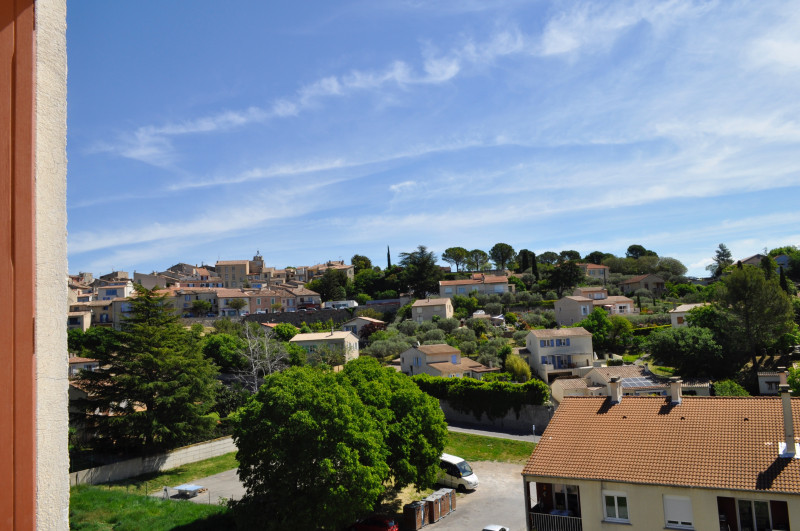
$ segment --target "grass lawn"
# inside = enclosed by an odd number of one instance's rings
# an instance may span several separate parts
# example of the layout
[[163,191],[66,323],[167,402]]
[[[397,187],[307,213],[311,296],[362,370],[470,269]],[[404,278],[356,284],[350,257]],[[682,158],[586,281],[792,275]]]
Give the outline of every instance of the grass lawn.
[[526,463],[536,445],[530,442],[503,439],[455,432],[449,432],[448,442],[445,447],[445,452],[461,457],[467,461],[495,461],[522,464]]
[[104,489],[123,491],[127,493],[144,495],[159,491],[165,486],[174,486],[190,482],[199,478],[205,477],[238,467],[234,452],[206,460],[180,466],[176,468],[132,478],[104,485]]
[[109,530],[122,531],[136,531],[140,530],[155,531],[178,529],[195,531],[221,529],[235,529],[235,524],[226,507],[211,505],[198,504],[188,501],[163,500],[147,496],[128,494],[117,489],[100,486],[79,485],[72,488],[70,492],[70,530],[93,531]]
[[[145,529],[151,531],[178,529],[185,531],[200,531],[222,529],[233,530],[236,526],[227,508],[215,505],[197,504],[187,501],[161,500],[144,494],[160,491],[163,486],[174,486],[238,467],[233,452],[222,456],[186,465],[173,469],[100,486],[81,485],[71,488],[70,499],[70,529],[90,531],[113,530],[117,531]],[[496,461],[524,464],[535,447],[534,443],[460,433],[450,432],[445,452],[460,456],[468,461]],[[419,499],[430,493],[430,489],[418,494],[413,487],[407,487],[395,500],[387,500],[384,508],[387,513],[399,513],[402,504],[415,499]]]

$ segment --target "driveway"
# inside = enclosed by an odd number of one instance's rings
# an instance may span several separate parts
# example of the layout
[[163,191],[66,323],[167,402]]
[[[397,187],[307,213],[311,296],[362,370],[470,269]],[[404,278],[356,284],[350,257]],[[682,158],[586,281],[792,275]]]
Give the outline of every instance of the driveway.
[[433,531],[445,531],[480,530],[488,524],[500,524],[508,527],[512,531],[521,531],[525,529],[525,522],[523,484],[521,473],[524,465],[483,461],[470,463],[479,479],[479,487],[474,491],[457,495],[456,510],[438,522],[427,526],[422,529]]

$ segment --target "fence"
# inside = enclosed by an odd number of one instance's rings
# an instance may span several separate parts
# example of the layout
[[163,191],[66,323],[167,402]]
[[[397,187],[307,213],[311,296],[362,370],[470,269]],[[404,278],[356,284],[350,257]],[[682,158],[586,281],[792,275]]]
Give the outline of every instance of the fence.
[[182,465],[215,457],[236,451],[236,447],[231,437],[224,437],[180,448],[161,454],[135,458],[89,469],[77,471],[70,474],[70,485],[107,483],[145,474],[178,467]]

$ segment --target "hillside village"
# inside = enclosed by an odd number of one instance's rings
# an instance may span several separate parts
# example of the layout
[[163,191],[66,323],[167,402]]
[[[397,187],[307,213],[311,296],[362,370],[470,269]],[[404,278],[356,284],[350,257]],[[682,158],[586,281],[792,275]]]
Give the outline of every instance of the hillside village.
[[[118,368],[106,370],[116,354],[99,345],[112,343],[115,331],[125,331],[145,300],[153,300],[194,337],[197,347],[209,364],[204,377],[221,383],[207,410],[222,420],[246,403],[265,379],[291,366],[332,367],[338,372],[358,358],[370,358],[415,381],[422,390],[441,400],[447,420],[522,432],[531,429],[548,439],[532,457],[524,471],[528,529],[580,529],[581,518],[594,514],[584,505],[595,493],[593,481],[642,482],[639,466],[619,461],[621,471],[631,467],[630,478],[577,467],[572,476],[553,481],[552,462],[574,459],[549,443],[555,434],[598,422],[591,418],[591,408],[629,408],[637,418],[665,399],[676,408],[727,418],[740,406],[703,402],[720,396],[783,395],[784,413],[772,412],[773,401],[754,413],[774,435],[783,455],[794,457],[792,446],[798,437],[791,425],[800,407],[784,390],[800,388],[800,370],[793,367],[800,354],[800,303],[793,283],[800,280],[800,251],[790,246],[734,261],[721,243],[706,278],[687,278],[681,262],[632,244],[624,258],[597,252],[582,257],[574,251],[536,254],[497,243],[490,253],[451,248],[443,252],[444,267],[425,246],[400,254],[398,265],[376,266],[366,257],[354,254],[349,265],[342,261],[280,269],[266,265],[258,252],[251,260],[224,260],[212,265],[177,264],[162,271],[145,274],[117,271],[94,278],[89,272],[70,276],[70,406],[75,448],[105,448],[138,452],[149,449],[137,433],[103,434],[97,414],[112,415],[104,390]],[[526,403],[532,414],[507,413],[502,401],[470,410],[429,378],[502,384],[511,397],[515,386],[527,386],[541,398]],[[722,516],[747,530],[735,496],[721,490],[715,510],[692,508],[693,497],[676,485],[664,502],[665,511],[675,515],[676,528],[700,528]],[[771,489],[768,512],[776,530],[799,518],[790,508],[800,489]],[[593,515],[606,521],[633,522],[627,507],[639,495],[614,493],[613,514]],[[172,446],[227,432],[224,422],[205,430],[175,435]],[[800,484],[800,469],[793,460],[790,467],[774,472],[781,481]],[[760,323],[739,321],[753,303],[761,305],[753,314],[767,315]],[[671,484],[692,488],[706,485],[694,479],[672,478]],[[644,441],[652,425],[643,420],[634,433]],[[597,429],[608,429],[610,438],[620,427],[599,423]],[[741,289],[762,292],[760,296],[734,293]],[[730,444],[721,433],[719,444]],[[713,488],[725,488],[723,478]]]

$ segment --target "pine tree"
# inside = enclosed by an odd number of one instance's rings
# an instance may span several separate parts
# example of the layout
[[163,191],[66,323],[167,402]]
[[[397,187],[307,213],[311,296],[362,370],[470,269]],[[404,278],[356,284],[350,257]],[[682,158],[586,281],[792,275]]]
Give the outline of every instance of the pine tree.
[[202,355],[199,336],[184,328],[163,295],[137,285],[137,294],[130,299],[131,313],[116,333],[116,346],[86,353],[100,362],[100,366],[95,372],[82,372],[79,385],[89,395],[81,404],[87,413],[88,424],[96,430],[97,441],[119,449],[153,452],[176,447],[209,435],[214,428],[214,420],[206,415],[214,404],[217,368]]

